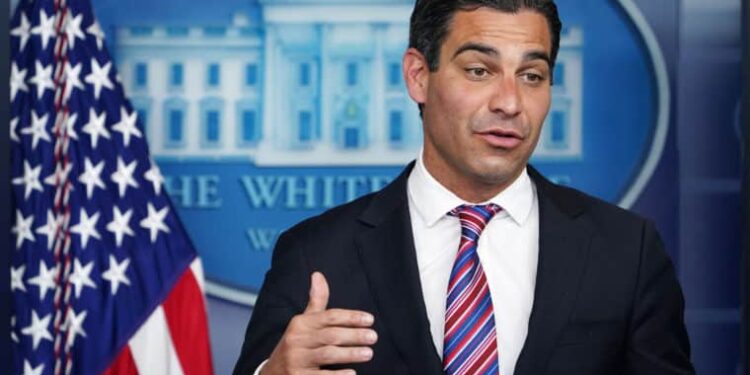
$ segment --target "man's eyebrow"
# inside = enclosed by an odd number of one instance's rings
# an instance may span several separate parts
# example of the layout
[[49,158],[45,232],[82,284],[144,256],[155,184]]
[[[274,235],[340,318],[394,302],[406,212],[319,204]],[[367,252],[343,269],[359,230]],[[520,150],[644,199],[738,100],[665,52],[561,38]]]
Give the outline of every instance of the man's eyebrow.
[[489,56],[496,57],[500,55],[499,51],[498,51],[493,47],[485,44],[473,42],[468,43],[464,44],[458,48],[454,54],[452,59],[454,59],[459,55],[465,52],[470,51],[475,51]]
[[[461,54],[468,51],[475,51],[485,55],[488,55],[492,57],[496,57],[500,56],[500,52],[493,47],[485,44],[473,42],[465,43],[457,49],[453,56],[454,59]],[[542,60],[546,62],[548,66],[551,66],[551,59],[548,53],[543,50],[533,50],[525,53],[523,59],[524,62],[536,60]]]
[[541,50],[537,50],[535,51],[531,51],[524,54],[523,61],[527,62],[535,60],[542,60],[546,62],[549,67],[551,67],[551,59],[549,55],[546,51]]

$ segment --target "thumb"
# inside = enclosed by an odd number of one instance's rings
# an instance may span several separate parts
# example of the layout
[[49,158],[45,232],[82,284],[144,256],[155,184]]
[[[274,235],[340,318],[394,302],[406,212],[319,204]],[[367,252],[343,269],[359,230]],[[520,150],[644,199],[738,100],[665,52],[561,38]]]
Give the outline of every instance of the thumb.
[[314,272],[311,277],[311,287],[309,293],[309,299],[308,304],[305,310],[305,313],[312,312],[321,312],[325,310],[327,306],[329,297],[329,288],[326,280],[323,274],[319,272]]

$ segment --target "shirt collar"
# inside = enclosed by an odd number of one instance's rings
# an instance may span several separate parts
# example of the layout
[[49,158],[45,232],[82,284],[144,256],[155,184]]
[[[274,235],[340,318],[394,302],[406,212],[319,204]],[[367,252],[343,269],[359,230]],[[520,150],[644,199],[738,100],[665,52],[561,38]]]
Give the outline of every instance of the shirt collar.
[[[432,227],[450,211],[460,205],[469,203],[463,200],[442,185],[429,173],[424,164],[421,152],[408,179],[408,194],[410,199],[414,204],[416,210],[428,227]],[[523,171],[513,183],[493,198],[481,204],[493,203],[503,208],[503,212],[510,216],[518,225],[523,225],[529,215],[532,208],[535,189],[525,167]]]

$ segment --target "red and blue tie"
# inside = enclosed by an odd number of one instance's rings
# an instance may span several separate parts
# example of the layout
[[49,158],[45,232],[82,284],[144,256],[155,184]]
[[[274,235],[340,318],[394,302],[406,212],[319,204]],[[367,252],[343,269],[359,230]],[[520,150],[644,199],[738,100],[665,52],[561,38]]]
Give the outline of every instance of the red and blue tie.
[[444,333],[443,366],[446,375],[499,374],[496,334],[493,307],[488,283],[477,253],[478,240],[480,235],[491,218],[503,209],[494,204],[474,206],[462,205],[451,211],[450,215],[457,216],[461,223],[461,238],[458,252],[451,273],[448,287]]

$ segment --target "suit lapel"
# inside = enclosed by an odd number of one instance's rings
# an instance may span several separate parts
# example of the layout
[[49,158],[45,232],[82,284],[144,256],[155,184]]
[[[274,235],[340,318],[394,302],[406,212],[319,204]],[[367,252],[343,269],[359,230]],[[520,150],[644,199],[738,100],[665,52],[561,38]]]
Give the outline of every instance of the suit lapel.
[[413,165],[412,163],[395,181],[376,195],[368,208],[360,218],[362,229],[356,239],[360,256],[372,290],[382,324],[393,339],[394,344],[414,374],[442,374],[442,366],[432,341],[419,275],[409,214],[406,187],[406,182]]
[[580,199],[575,192],[552,185],[530,166],[529,171],[537,187],[539,202],[540,223],[539,244],[539,258],[534,301],[529,322],[527,338],[516,366],[516,374],[542,374],[556,341],[571,315],[587,259],[591,237],[591,230],[585,220],[580,220],[579,215],[584,211],[585,207],[580,206]]

